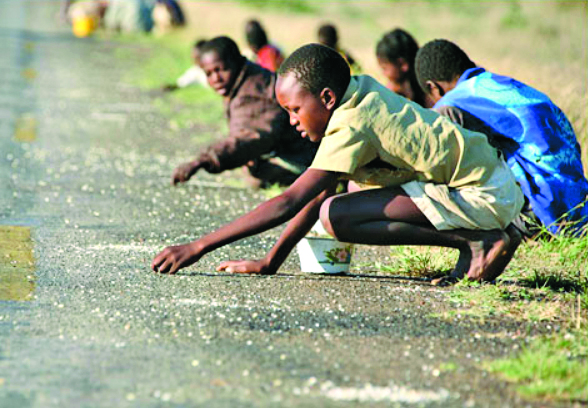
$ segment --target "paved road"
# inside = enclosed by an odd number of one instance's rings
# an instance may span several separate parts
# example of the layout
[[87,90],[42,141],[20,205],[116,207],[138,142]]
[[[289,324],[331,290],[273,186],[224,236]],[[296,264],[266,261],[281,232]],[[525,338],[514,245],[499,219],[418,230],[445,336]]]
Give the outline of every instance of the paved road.
[[[480,407],[527,406],[504,383],[486,374],[480,362],[506,354],[521,346],[520,331],[538,332],[545,329],[506,320],[444,319],[438,316],[452,307],[447,298],[448,290],[430,287],[426,282],[383,276],[323,277],[300,274],[297,260],[292,256],[279,275],[272,277],[241,277],[211,272],[220,259],[261,255],[278,235],[276,231],[229,246],[177,277],[162,277],[148,271],[152,257],[167,244],[187,241],[224,223],[261,201],[261,197],[244,189],[218,188],[212,175],[180,188],[169,187],[168,178],[175,165],[188,158],[198,143],[170,127],[152,103],[152,98],[125,80],[151,52],[147,45],[119,44],[93,39],[75,40],[66,29],[54,23],[57,2],[0,0],[0,90],[0,284],[0,407],[339,407],[372,406]],[[116,58],[122,52],[133,58]]]

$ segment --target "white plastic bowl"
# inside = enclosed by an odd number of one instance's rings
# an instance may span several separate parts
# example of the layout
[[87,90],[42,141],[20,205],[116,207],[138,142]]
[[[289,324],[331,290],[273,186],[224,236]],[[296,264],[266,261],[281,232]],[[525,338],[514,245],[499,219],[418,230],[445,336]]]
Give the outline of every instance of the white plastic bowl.
[[334,274],[348,272],[351,259],[352,245],[343,243],[331,238],[313,237],[309,236],[302,239],[297,245],[301,268],[302,272],[311,273]]

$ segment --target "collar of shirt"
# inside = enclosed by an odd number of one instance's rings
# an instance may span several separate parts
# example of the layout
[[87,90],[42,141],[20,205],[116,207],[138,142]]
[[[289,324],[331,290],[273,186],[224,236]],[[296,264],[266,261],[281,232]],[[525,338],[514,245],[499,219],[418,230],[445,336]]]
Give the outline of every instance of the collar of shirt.
[[465,81],[481,74],[485,72],[486,71],[484,68],[480,67],[474,67],[476,68],[471,68],[466,70],[460,77],[457,82],[456,86]]
[[358,87],[358,83],[357,79],[353,76],[351,76],[349,85],[344,94],[343,97],[338,105],[339,108],[341,106],[350,100],[355,92],[357,91]]
[[236,94],[243,83],[246,77],[246,73],[249,68],[252,64],[252,63],[247,60],[246,60],[233,85],[230,91],[226,97],[225,97],[227,101],[231,100]]
[[462,74],[458,80],[455,87],[451,90],[446,93],[440,100],[435,103],[432,109],[437,109],[446,104],[449,98],[445,96],[447,96],[461,84],[466,81],[482,74],[487,71],[481,67],[475,67],[466,70]]

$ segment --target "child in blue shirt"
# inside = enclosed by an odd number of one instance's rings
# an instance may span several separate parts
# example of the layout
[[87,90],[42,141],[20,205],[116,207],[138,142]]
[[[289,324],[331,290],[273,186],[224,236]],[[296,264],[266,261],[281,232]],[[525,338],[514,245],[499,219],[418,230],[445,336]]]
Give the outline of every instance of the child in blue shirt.
[[[571,124],[562,111],[544,94],[520,82],[508,77],[491,73],[475,65],[458,45],[446,40],[435,40],[428,43],[418,51],[415,63],[419,82],[424,91],[435,101],[434,109],[446,111],[463,126],[469,129],[481,131],[493,137],[494,143],[504,154],[509,165],[528,200],[528,208],[550,232],[556,233],[567,223],[567,232],[574,231],[581,232],[581,227],[588,223],[588,205],[584,205],[588,197],[588,182],[584,176],[579,145]],[[489,130],[481,130],[483,126]]]

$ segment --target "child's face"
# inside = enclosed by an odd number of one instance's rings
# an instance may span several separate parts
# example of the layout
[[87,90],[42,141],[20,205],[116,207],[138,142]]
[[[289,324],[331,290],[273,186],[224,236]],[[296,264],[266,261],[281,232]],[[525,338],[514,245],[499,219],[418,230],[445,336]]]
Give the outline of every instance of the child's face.
[[199,60],[199,64],[205,73],[209,84],[217,93],[223,96],[227,96],[231,89],[238,74],[235,64],[231,64],[221,59],[217,52],[213,51],[209,51],[202,55]]
[[388,79],[390,83],[395,84],[401,84],[405,77],[406,72],[403,69],[402,63],[403,59],[394,61],[390,61],[387,59],[378,57],[377,60],[380,67],[384,76]]
[[[302,137],[307,137],[314,142],[319,142],[323,137],[331,115],[335,105],[334,95],[326,98],[322,95],[318,96],[314,95],[302,86],[292,73],[285,76],[279,76],[276,85],[276,94],[278,102],[288,113],[290,117],[290,124],[295,127],[301,133]],[[328,91],[333,92],[326,88],[322,92]]]

